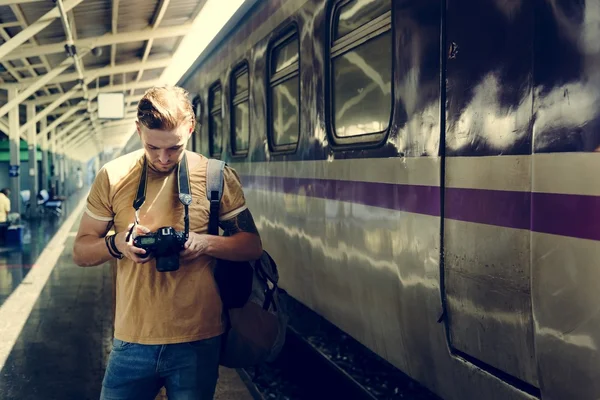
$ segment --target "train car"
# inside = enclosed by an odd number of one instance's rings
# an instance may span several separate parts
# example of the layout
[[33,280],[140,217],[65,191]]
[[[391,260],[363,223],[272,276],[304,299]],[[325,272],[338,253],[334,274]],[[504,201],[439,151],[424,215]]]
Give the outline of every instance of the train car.
[[281,285],[295,298],[444,399],[596,399],[600,397],[600,291],[595,286],[600,283],[600,223],[599,155],[594,154],[600,143],[600,3],[596,0],[260,0],[185,77],[183,85],[194,97],[198,124],[191,147],[207,156],[226,160],[240,175],[265,246],[280,265]]

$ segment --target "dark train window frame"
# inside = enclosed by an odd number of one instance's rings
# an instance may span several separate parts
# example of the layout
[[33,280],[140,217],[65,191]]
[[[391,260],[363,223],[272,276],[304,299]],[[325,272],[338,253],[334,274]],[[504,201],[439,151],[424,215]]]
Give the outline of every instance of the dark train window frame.
[[[297,150],[301,135],[301,131],[302,97],[300,80],[301,57],[300,31],[296,23],[292,23],[283,28],[273,36],[268,45],[266,68],[266,90],[267,110],[266,114],[267,130],[267,140],[271,154],[294,154]],[[272,113],[272,91],[273,87],[295,77],[298,77],[298,135],[296,143],[281,145],[276,145],[274,134],[272,127],[273,118]],[[296,38],[298,41],[298,55],[297,68],[292,70],[293,65],[287,67],[283,70],[277,73],[273,74],[272,69],[273,55],[275,50]]]
[[[396,43],[394,25],[394,0],[392,0],[390,10],[340,38],[335,40],[335,32],[337,25],[337,19],[340,9],[353,0],[336,0],[329,2],[329,24],[325,48],[326,55],[325,74],[327,81],[325,85],[326,110],[325,115],[326,129],[330,142],[330,147],[334,150],[345,150],[358,147],[363,148],[379,147],[385,143],[392,129],[395,112],[395,86],[394,82],[395,70],[395,47]],[[374,39],[391,31],[392,50],[391,61],[391,92],[390,115],[387,128],[382,131],[344,137],[337,136],[335,128],[335,116],[334,97],[335,89],[332,77],[333,63],[335,58],[357,48],[361,45]]]
[[200,147],[202,131],[202,121],[204,114],[204,105],[202,99],[199,93],[193,98],[192,103],[195,121],[195,126],[194,130],[192,134],[192,151],[196,152],[200,152]]
[[[212,84],[209,88],[208,93],[208,137],[208,153],[210,157],[215,158],[221,158],[223,151],[223,123],[224,119],[223,94],[223,88],[219,80]],[[214,127],[212,123],[212,119],[214,115],[217,115],[217,111],[220,115],[221,119],[221,151],[219,154],[213,153],[214,133]],[[211,106],[214,101],[214,94],[217,90],[221,92],[221,100],[217,110],[214,113]]]
[[[230,141],[230,150],[232,156],[242,158],[247,156],[249,152],[251,133],[251,123],[250,96],[251,89],[250,86],[250,71],[248,62],[245,60],[236,65],[232,70],[230,77],[229,103]],[[248,148],[240,151],[236,151],[235,146],[236,139],[235,130],[235,122],[234,107],[239,104],[244,102],[248,102]],[[248,88],[245,94],[238,94],[238,99],[234,98],[236,79],[246,72],[248,76]]]

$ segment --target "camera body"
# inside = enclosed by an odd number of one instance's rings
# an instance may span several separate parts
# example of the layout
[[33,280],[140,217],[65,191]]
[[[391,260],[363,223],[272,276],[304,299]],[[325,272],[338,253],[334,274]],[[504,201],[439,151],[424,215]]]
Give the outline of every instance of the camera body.
[[179,254],[183,247],[186,241],[185,232],[177,231],[171,227],[161,227],[155,232],[144,235],[136,236],[133,241],[134,246],[144,249],[148,255],[153,255],[156,260],[156,269],[160,272],[164,272],[175,271],[179,269]]

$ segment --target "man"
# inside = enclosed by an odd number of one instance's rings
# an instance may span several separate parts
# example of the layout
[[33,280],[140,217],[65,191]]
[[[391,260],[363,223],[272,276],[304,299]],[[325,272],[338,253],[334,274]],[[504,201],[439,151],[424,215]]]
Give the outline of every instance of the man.
[[10,213],[11,209],[10,193],[11,193],[10,189],[6,188],[0,189],[0,223],[6,223],[8,218],[8,214]]
[[[81,266],[96,266],[117,257],[115,333],[112,350],[103,381],[101,399],[153,399],[164,384],[169,400],[194,399],[209,399],[213,397],[218,373],[220,336],[224,331],[221,302],[212,271],[215,258],[237,261],[257,260],[262,252],[262,245],[252,217],[246,205],[238,175],[229,167],[225,167],[223,191],[219,218],[221,227],[229,236],[206,235],[210,208],[205,189],[207,158],[184,149],[194,129],[195,119],[192,107],[184,90],[176,87],[159,87],[148,90],[137,107],[137,131],[144,149],[118,158],[106,164],[99,172],[92,186],[73,249],[74,262]],[[184,231],[184,208],[178,197],[177,166],[186,154],[192,198],[189,210],[189,238],[180,254],[180,267],[177,271],[159,272],[156,268],[156,260],[143,249],[133,246],[133,237],[154,232],[161,227],[170,226],[179,231]],[[139,210],[139,224],[132,224],[136,219],[132,202],[136,197],[145,157],[147,164],[147,180],[145,201]],[[116,233],[105,238],[113,226]],[[113,239],[115,248],[110,248]],[[133,234],[128,238],[131,227]]]
[[83,173],[80,167],[78,167],[76,171],[76,176],[77,180],[76,185],[77,190],[79,190],[83,188]]
[[6,237],[8,226],[8,216],[11,210],[11,206],[10,195],[11,191],[7,188],[3,188],[0,192],[0,244],[6,244]]

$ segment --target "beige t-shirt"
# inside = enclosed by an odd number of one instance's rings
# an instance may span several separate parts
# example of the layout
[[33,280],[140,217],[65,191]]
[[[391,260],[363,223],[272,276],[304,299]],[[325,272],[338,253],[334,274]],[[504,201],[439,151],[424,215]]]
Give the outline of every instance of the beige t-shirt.
[[0,192],[0,223],[4,223],[7,222],[7,216],[10,211],[10,200],[5,194]]
[[[145,264],[137,264],[127,258],[117,260],[116,295],[115,338],[125,341],[146,344],[166,344],[192,341],[213,337],[223,333],[222,305],[213,275],[214,258],[205,256],[187,263],[181,261],[179,270],[170,272],[157,272],[154,260]],[[114,221],[114,228],[117,233],[127,230],[129,224],[134,222],[133,201],[136,195],[143,162],[143,149],[115,159],[107,164],[98,172],[87,201],[86,213],[97,220]],[[139,223],[154,232],[160,227],[168,226],[184,231],[184,208],[178,199],[176,170],[168,174],[157,172],[149,165],[146,199],[139,212]],[[189,210],[190,230],[197,233],[208,233],[209,202],[206,196],[205,178],[208,158],[188,151],[187,154],[193,200]],[[220,221],[231,219],[247,208],[239,177],[233,169],[226,167],[224,173],[224,186],[220,209]]]

